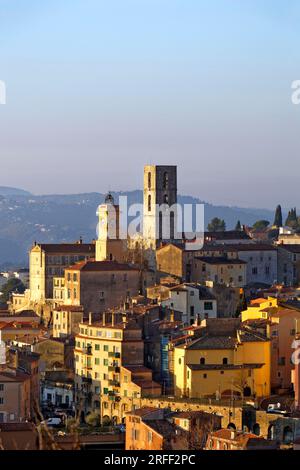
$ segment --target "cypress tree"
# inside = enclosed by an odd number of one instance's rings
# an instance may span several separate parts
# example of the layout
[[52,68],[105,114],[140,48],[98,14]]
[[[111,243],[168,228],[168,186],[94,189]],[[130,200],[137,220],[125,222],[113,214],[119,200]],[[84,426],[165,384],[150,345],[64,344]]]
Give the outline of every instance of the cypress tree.
[[282,227],[283,225],[282,212],[281,205],[278,205],[275,212],[275,216],[274,223],[273,225],[276,227]]
[[241,231],[242,229],[241,225],[240,220],[238,220],[235,228],[236,231]]

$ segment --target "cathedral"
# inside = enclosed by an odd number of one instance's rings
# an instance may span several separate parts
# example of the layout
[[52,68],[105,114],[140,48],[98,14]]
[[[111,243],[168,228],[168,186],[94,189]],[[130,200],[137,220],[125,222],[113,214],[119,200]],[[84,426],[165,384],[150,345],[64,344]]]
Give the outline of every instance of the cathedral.
[[[177,167],[173,166],[145,165],[144,170],[143,201],[143,227],[142,234],[136,234],[131,239],[125,240],[121,239],[120,234],[120,206],[116,205],[112,196],[110,193],[106,196],[105,203],[99,206],[98,211],[99,222],[98,225],[98,238],[96,242],[96,261],[103,261],[103,260],[123,262],[127,260],[130,252],[135,251],[140,255],[142,250],[143,255],[143,260],[147,262],[148,267],[155,268],[155,256],[156,248],[160,246],[162,242],[169,242],[175,239],[176,232],[177,216],[176,212],[177,196]],[[140,258],[137,262],[137,256],[132,257],[131,261],[142,263]]]

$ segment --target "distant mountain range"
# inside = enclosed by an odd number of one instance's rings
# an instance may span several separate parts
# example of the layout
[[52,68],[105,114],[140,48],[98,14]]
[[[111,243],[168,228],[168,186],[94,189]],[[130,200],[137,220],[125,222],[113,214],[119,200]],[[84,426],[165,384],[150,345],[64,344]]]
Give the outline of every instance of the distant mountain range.
[[29,192],[21,189],[10,187],[0,186],[0,195],[5,196],[16,196],[14,195],[21,196],[29,196],[32,194]]
[[[28,265],[28,250],[34,241],[46,243],[64,242],[78,240],[81,235],[85,242],[96,238],[96,230],[97,218],[96,213],[98,205],[104,202],[105,195],[101,193],[89,193],[69,195],[56,195],[36,196],[20,189],[7,187],[0,187],[0,265],[2,267]],[[264,219],[273,222],[274,214],[271,210],[257,209],[247,209],[235,207],[215,206],[205,203],[205,225],[215,216],[225,220],[227,229],[234,228],[239,219],[242,224],[251,225],[257,220]],[[142,202],[143,194],[141,190],[126,192],[113,192],[116,203],[120,195],[128,195],[128,204]],[[204,202],[193,197],[178,195],[178,202],[183,204]]]

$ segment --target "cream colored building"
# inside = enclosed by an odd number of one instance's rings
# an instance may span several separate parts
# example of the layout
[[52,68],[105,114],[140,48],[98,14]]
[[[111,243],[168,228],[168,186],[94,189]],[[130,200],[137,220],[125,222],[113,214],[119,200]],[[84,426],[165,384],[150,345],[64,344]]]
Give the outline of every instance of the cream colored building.
[[125,322],[114,325],[114,315],[111,323],[107,325],[104,313],[102,322],[93,323],[90,321],[79,324],[80,331],[75,340],[75,387],[77,406],[78,411],[84,414],[94,411],[99,412],[102,420],[110,420],[114,422],[122,422],[127,411],[131,410],[134,406],[139,407],[142,395],[160,394],[160,386],[152,381],[152,372],[143,366],[144,354],[144,347],[141,329],[134,324]]
[[54,277],[53,280],[53,299],[55,304],[63,304],[65,299],[65,278],[63,277]]
[[193,263],[192,273],[192,277],[195,282],[204,283],[208,281],[211,281],[218,284],[235,287],[244,287],[247,283],[246,277],[247,267],[247,263],[237,258],[219,257],[196,257]]
[[84,244],[81,240],[77,243],[45,244],[36,244],[31,248],[29,257],[30,273],[30,301],[38,303],[53,298],[53,277],[63,277],[65,268],[77,262],[86,260],[95,257],[95,244]]
[[105,199],[105,203],[99,206],[98,209],[97,214],[99,218],[98,229],[98,238],[96,242],[96,261],[117,261],[121,263],[126,261],[127,249],[127,236],[123,239],[120,238],[120,228],[119,224],[120,220],[120,210],[119,205],[114,205],[114,200],[111,194],[108,194]]
[[53,337],[58,338],[69,336],[74,336],[79,333],[79,325],[83,320],[83,307],[79,306],[62,305],[55,308],[53,312]]

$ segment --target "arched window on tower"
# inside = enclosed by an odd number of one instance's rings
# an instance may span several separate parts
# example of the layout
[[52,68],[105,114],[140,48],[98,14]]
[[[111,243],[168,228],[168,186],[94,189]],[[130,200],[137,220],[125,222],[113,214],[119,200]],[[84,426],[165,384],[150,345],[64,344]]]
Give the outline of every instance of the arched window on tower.
[[151,195],[148,195],[148,212],[152,211],[151,210]]
[[169,177],[167,172],[164,172],[163,179],[163,187],[164,189],[168,189],[169,185]]
[[151,189],[151,172],[148,172],[148,189]]

